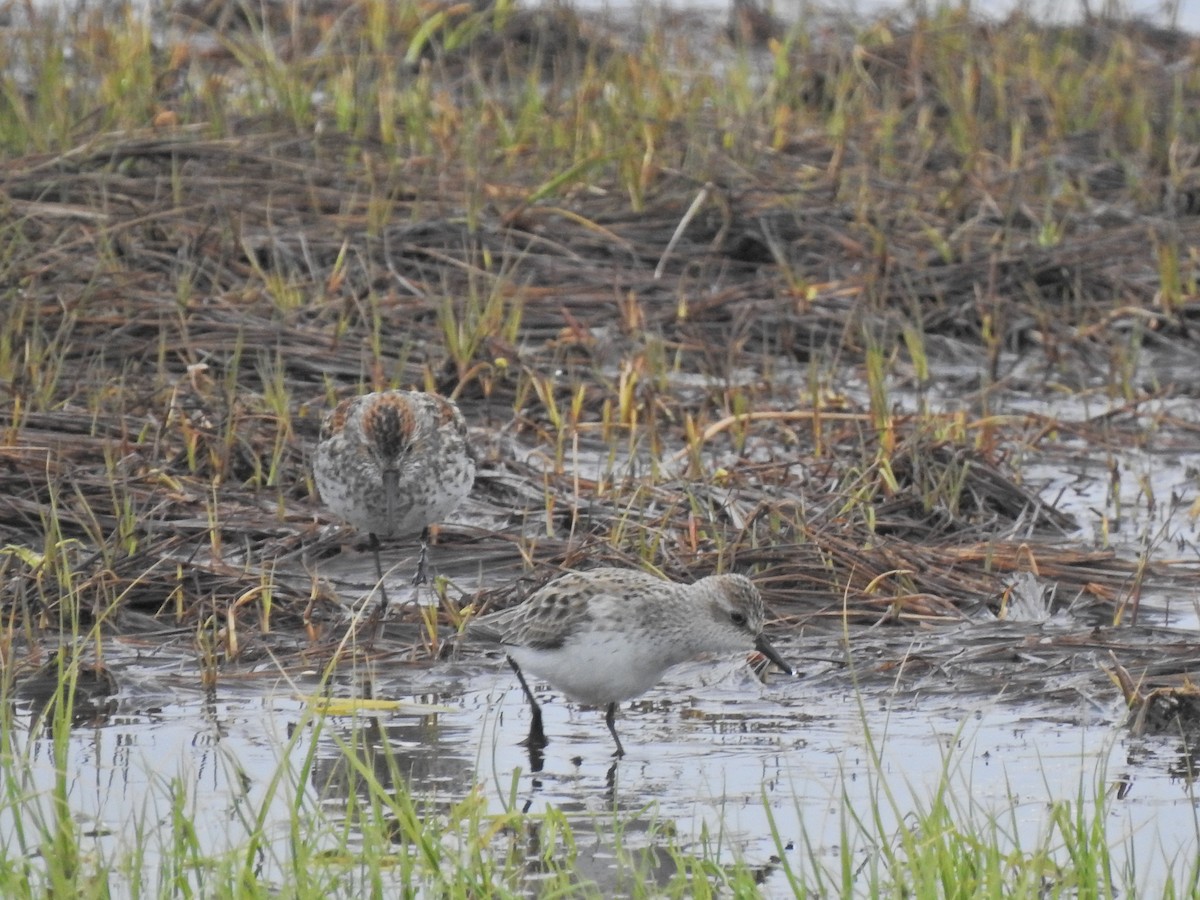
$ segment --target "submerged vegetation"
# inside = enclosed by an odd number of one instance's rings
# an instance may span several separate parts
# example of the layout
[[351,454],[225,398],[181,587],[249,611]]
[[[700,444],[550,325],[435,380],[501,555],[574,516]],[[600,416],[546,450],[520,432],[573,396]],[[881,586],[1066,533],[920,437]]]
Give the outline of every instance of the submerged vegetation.
[[[1127,686],[1139,652],[1121,628],[1137,621],[1144,592],[1196,577],[1195,548],[1166,523],[1166,511],[1195,523],[1195,499],[1120,480],[1125,450],[1175,450],[1194,440],[1195,331],[1200,305],[1200,50],[1194,37],[1137,23],[1102,20],[1051,28],[1019,15],[989,25],[956,8],[923,19],[718,29],[702,15],[675,11],[616,26],[561,7],[332,0],[314,4],[181,3],[153,14],[133,4],[99,4],[72,12],[8,3],[0,29],[0,561],[4,696],[27,678],[103,670],[106,635],[145,631],[194,655],[206,684],[247,663],[334,659],[355,594],[322,573],[322,563],[361,537],[332,525],[315,499],[309,462],[322,412],[338,398],[368,389],[417,386],[454,396],[468,418],[481,462],[475,492],[435,547],[443,608],[414,627],[409,655],[426,660],[463,621],[463,608],[508,602],[534,582],[587,561],[651,567],[682,580],[729,569],[753,574],[783,627],[839,636],[861,626],[924,628],[1007,614],[1019,575],[1055,585],[1051,611],[1070,607],[1095,650],[1117,650]],[[1054,839],[1079,847],[1077,872],[1051,871],[1042,850],[1003,860],[986,852],[988,832],[940,797],[909,835],[879,837],[888,851],[871,874],[885,893],[935,895],[939,878],[990,893],[1092,894],[1107,873],[1099,827],[1062,809]],[[400,869],[430,893],[528,889],[493,843],[530,823],[487,819],[465,799],[445,828],[480,838],[455,850],[464,883],[437,882],[442,837],[388,791],[369,791],[361,827],[384,851],[387,819],[408,823]],[[52,804],[0,871],[3,892],[99,895]],[[1084,538],[1080,518],[1025,473],[1028,461],[1084,459],[1100,485]],[[676,893],[753,890],[755,874],[688,857]],[[283,877],[294,897],[332,891],[299,857]],[[20,747],[0,756],[6,807],[21,808]],[[254,896],[253,847],[216,876]],[[1157,641],[1155,676],[1178,676],[1189,646]],[[850,892],[854,873],[841,872],[803,891]],[[69,702],[52,705],[54,747],[70,721]],[[547,819],[542,838],[571,843],[565,823]],[[192,860],[184,828],[166,856]],[[173,794],[176,825],[187,823],[186,793]],[[1078,653],[1067,634],[1045,652]],[[33,877],[31,853],[54,865]]]

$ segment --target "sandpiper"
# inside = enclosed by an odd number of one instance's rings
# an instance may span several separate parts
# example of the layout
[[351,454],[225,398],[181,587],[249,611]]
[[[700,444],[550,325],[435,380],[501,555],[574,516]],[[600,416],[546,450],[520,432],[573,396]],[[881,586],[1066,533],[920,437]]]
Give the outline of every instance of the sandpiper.
[[667,668],[702,654],[757,650],[789,675],[793,671],[762,634],[765,611],[760,593],[748,578],[735,574],[709,576],[691,585],[671,582],[640,571],[615,568],[601,568],[565,575],[545,585],[516,607],[481,617],[469,625],[470,636],[501,644],[531,706],[533,718],[528,743],[537,749],[546,745],[540,708],[523,674],[524,670],[546,681],[569,698],[585,704],[606,707],[605,722],[616,744],[616,758],[625,755],[614,721],[618,702],[640,695],[656,684]]
[[368,394],[343,400],[324,418],[314,461],[315,482],[323,503],[335,514],[368,534],[381,592],[380,615],[386,614],[388,601],[383,582],[379,537],[420,535],[421,546],[413,585],[425,582],[428,527],[456,508],[472,487],[476,468],[462,415],[453,401],[434,394],[394,390]]

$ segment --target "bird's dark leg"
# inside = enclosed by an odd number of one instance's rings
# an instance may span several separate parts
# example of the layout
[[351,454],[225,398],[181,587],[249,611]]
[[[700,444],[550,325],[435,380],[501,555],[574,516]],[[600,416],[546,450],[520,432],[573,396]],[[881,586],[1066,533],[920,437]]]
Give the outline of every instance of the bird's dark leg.
[[614,739],[617,749],[613,756],[617,758],[621,758],[626,754],[615,727],[615,716],[617,709],[617,702],[612,702],[607,707],[605,721],[610,732]]
[[525,742],[526,746],[539,749],[544,748],[548,742],[544,733],[541,709],[527,683],[517,663],[509,656],[508,662],[516,674],[524,693],[530,704],[532,712],[532,718],[529,735]]
[[381,621],[386,616],[388,605],[388,599],[385,586],[380,553],[381,546],[377,534],[369,533],[369,546],[374,556],[375,566],[378,580],[378,584],[380,595],[380,604],[378,610],[378,615]]
[[429,529],[427,525],[422,531],[420,537],[420,547],[417,568],[411,583],[415,586],[427,583],[427,547],[429,536]]

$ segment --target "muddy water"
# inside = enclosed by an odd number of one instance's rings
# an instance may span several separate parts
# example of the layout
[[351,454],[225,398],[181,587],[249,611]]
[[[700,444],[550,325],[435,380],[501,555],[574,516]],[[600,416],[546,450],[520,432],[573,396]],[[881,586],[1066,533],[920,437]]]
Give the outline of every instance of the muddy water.
[[[1170,738],[1134,739],[1120,726],[1124,706],[1087,671],[1069,672],[1050,657],[1043,661],[1057,688],[1041,701],[1010,701],[999,679],[994,690],[964,695],[935,673],[885,676],[876,663],[893,640],[862,634],[860,663],[840,656],[837,640],[824,637],[781,643],[781,650],[801,664],[803,677],[791,679],[773,673],[763,685],[739,660],[699,662],[675,669],[659,688],[623,709],[618,723],[629,755],[614,766],[611,741],[599,712],[573,706],[541,688],[550,746],[537,762],[519,744],[530,721],[523,697],[507,665],[473,650],[430,667],[380,661],[368,683],[372,694],[414,704],[372,718],[329,716],[318,726],[306,718],[303,694],[317,685],[260,676],[223,682],[211,695],[196,690],[193,663],[113,649],[112,667],[124,673],[116,711],[76,730],[71,744],[71,804],[76,820],[105,858],[132,847],[137,829],[153,835],[141,883],[157,883],[155,840],[169,841],[172,793],[178,794],[205,853],[240,846],[264,805],[269,844],[260,864],[268,877],[287,868],[289,807],[296,792],[336,815],[353,789],[338,742],[366,739],[387,747],[418,801],[433,816],[478,787],[494,812],[516,805],[536,811],[557,807],[570,817],[579,847],[578,876],[618,894],[630,870],[613,858],[611,829],[620,819],[626,846],[647,851],[643,863],[661,880],[671,877],[670,856],[655,852],[667,827],[683,846],[725,864],[739,859],[763,868],[765,894],[789,895],[785,870],[838,872],[840,854],[850,853],[855,867],[874,865],[879,841],[892,842],[908,813],[927,808],[943,777],[964,823],[998,819],[1004,842],[1030,850],[1051,830],[1052,803],[1106,796],[1115,865],[1134,860],[1145,897],[1169,875],[1181,879],[1199,844],[1189,760]],[[32,792],[49,791],[53,778],[47,741],[24,733],[35,760]],[[282,760],[298,773],[315,740],[316,761],[306,782],[272,786]],[[364,677],[335,684],[336,696],[363,692]],[[385,754],[378,753],[376,772],[387,781]],[[884,811],[878,827],[869,818],[875,805]]]

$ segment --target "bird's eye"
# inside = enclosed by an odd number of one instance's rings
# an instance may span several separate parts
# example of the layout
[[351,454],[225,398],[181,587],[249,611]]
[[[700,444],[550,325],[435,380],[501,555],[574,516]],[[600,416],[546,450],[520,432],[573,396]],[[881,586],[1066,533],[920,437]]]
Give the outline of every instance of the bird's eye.
[[730,619],[733,624],[738,627],[744,627],[747,623],[747,616],[742,611],[735,611],[730,614]]

